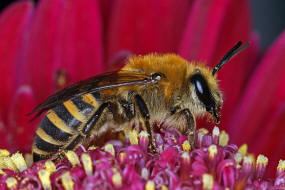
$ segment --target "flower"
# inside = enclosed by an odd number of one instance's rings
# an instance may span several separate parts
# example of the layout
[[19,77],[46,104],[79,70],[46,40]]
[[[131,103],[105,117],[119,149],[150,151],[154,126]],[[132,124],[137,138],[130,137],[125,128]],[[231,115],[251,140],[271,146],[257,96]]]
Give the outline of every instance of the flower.
[[[190,61],[203,61],[210,66],[215,65],[228,49],[239,40],[251,42],[251,47],[237,56],[219,72],[220,85],[224,92],[224,103],[220,126],[229,132],[233,143],[240,145],[247,142],[250,153],[263,153],[269,157],[269,167],[271,175],[280,157],[285,156],[283,149],[284,140],[281,135],[285,130],[282,126],[284,118],[284,109],[282,105],[284,98],[284,54],[285,42],[284,33],[280,36],[264,56],[259,57],[258,35],[251,32],[251,24],[249,6],[246,0],[237,1],[231,0],[195,0],[191,1],[177,0],[163,0],[155,2],[150,0],[127,1],[123,0],[96,1],[92,0],[72,0],[68,1],[60,0],[42,0],[36,5],[31,1],[21,1],[12,4],[0,14],[0,37],[1,41],[0,52],[0,75],[2,83],[0,97],[0,133],[3,137],[0,147],[12,150],[20,150],[28,152],[32,143],[33,135],[39,120],[30,123],[24,115],[30,112],[33,108],[56,90],[72,82],[100,73],[109,68],[113,67],[131,53],[138,54],[145,54],[151,52],[175,52]],[[212,126],[208,123],[199,125],[205,127]],[[148,186],[152,187],[151,181]]]
[[[196,145],[195,149],[191,150],[185,144],[189,144],[187,137],[175,129],[171,128],[165,129],[161,129],[158,133],[154,133],[158,154],[154,154],[149,150],[145,149],[145,138],[144,134],[127,137],[123,142],[111,140],[101,147],[96,148],[92,147],[87,150],[82,146],[78,148],[76,152],[68,151],[65,158],[60,162],[54,163],[50,160],[38,162],[28,168],[26,162],[20,153],[16,153],[10,156],[1,151],[2,161],[0,164],[5,165],[1,171],[4,175],[0,175],[0,185],[1,189],[9,188],[14,189],[21,189],[25,188],[36,189],[136,189],[145,189],[147,190],[156,189],[223,189],[227,188],[234,189],[258,189],[260,188],[271,189],[285,188],[285,162],[281,160],[276,171],[276,176],[273,180],[264,178],[264,174],[269,160],[263,155],[258,155],[257,159],[243,150],[243,147],[238,148],[235,144],[225,144],[225,132],[219,132],[219,128],[215,127],[211,135],[206,129],[201,129],[197,132]],[[137,133],[137,130],[130,133]],[[134,144],[129,142],[137,142]]]

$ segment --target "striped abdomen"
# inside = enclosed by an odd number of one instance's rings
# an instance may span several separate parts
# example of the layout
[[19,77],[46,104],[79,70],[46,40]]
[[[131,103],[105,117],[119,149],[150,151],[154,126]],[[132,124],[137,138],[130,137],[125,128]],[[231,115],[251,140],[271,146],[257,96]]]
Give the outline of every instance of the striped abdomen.
[[72,99],[64,102],[49,110],[46,114],[40,125],[37,130],[32,150],[34,162],[51,157],[53,155],[60,149],[73,149],[75,145],[68,145],[76,136],[78,132],[87,122],[91,116],[95,112],[99,105],[100,100],[100,96],[99,92],[91,94],[89,93]]

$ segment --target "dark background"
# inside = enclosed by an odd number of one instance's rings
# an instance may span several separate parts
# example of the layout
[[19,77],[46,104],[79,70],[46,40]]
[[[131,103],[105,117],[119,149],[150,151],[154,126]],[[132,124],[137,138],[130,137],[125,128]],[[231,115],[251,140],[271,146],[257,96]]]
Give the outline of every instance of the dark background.
[[[267,49],[268,47],[274,40],[285,28],[285,0],[248,0],[251,4],[252,13],[253,19],[253,27],[254,31],[257,31],[260,35],[260,37],[261,47],[263,51]],[[7,6],[7,5],[16,0],[0,0],[0,10],[1,10]],[[39,0],[33,0],[36,2]],[[242,15],[242,10],[241,13]]]

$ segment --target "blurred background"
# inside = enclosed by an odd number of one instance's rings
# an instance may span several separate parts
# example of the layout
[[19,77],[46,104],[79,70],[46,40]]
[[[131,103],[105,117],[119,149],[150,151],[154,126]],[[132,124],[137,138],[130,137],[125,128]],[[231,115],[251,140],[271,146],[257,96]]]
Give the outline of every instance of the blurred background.
[[[276,0],[272,1],[268,0],[250,0],[252,17],[253,17],[253,24],[254,30],[259,32],[260,38],[260,43],[262,51],[265,51],[266,49],[281,32],[285,27],[285,1],[283,0]],[[0,11],[12,2],[17,1],[15,0],[1,0],[0,3]],[[36,2],[39,0],[33,0]]]

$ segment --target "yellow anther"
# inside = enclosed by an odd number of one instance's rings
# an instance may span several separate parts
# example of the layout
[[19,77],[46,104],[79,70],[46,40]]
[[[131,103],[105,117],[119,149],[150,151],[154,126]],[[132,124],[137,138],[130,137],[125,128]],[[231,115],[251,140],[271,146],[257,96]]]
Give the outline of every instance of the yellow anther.
[[112,144],[107,144],[104,146],[104,150],[107,152],[108,152],[114,156],[115,156],[115,150]]
[[63,186],[65,190],[73,190],[74,188],[74,183],[71,177],[69,172],[65,172],[61,177]]
[[50,190],[51,188],[50,173],[48,170],[39,170],[38,175],[44,189],[45,190]]
[[131,130],[131,132],[130,130],[128,134],[130,142],[132,144],[138,144],[138,134],[136,130]]
[[209,190],[213,189],[214,184],[214,180],[212,175],[208,174],[203,174],[202,178],[203,188],[205,190]]
[[260,154],[260,156],[259,154],[257,158],[256,165],[258,165],[267,166],[268,162],[268,158],[265,156]]
[[220,131],[218,127],[216,126],[215,126],[212,131],[212,137],[216,137],[215,136],[219,137],[220,133]]
[[8,188],[11,189],[16,188],[18,183],[16,179],[14,177],[10,177],[6,179],[6,183]]
[[69,161],[72,165],[73,167],[77,165],[80,165],[80,163],[79,159],[77,155],[74,151],[67,151],[66,156]]
[[120,173],[119,172],[115,172],[113,176],[112,177],[112,181],[113,185],[117,188],[120,188],[122,185],[122,177]]
[[208,130],[204,128],[200,128],[198,132],[198,133],[202,133],[204,135],[208,134],[210,132]]
[[277,170],[280,174],[280,172],[284,172],[285,170],[285,160],[279,160],[278,167],[277,165]]
[[1,168],[0,171],[0,175],[6,175],[6,174]]
[[13,161],[17,168],[20,172],[25,171],[23,170],[27,169],[27,165],[25,160],[21,153],[17,153],[19,152],[16,153],[11,156],[12,161]]
[[220,146],[224,146],[228,145],[229,140],[229,136],[224,130],[222,131],[221,132],[219,138],[219,144]]
[[155,190],[155,185],[153,181],[149,180],[148,180],[145,186],[145,190]]
[[92,161],[90,155],[86,153],[83,153],[81,156],[81,158],[85,172],[87,176],[92,175],[93,170]]
[[248,148],[247,144],[244,144],[240,146],[238,150],[238,154],[239,152],[242,156],[242,157],[246,155],[247,153]]
[[168,190],[168,187],[164,185],[162,185],[161,188],[161,190]]
[[0,157],[6,157],[10,155],[9,151],[5,149],[0,149]]
[[11,158],[12,157],[4,157],[3,160],[3,167],[4,165],[3,169],[4,168],[10,169],[14,171],[18,171],[18,169]]
[[183,151],[188,152],[191,150],[191,146],[188,140],[185,140],[182,145],[182,147]]
[[94,150],[98,148],[99,147],[93,145],[89,147],[88,150]]
[[217,154],[218,150],[217,151],[217,146],[215,145],[211,145],[208,147],[209,157],[210,159],[214,159]]
[[53,162],[50,160],[49,160],[45,162],[44,166],[47,171],[49,171],[50,174],[54,173],[55,171],[56,173],[56,167],[54,163],[55,162]]

